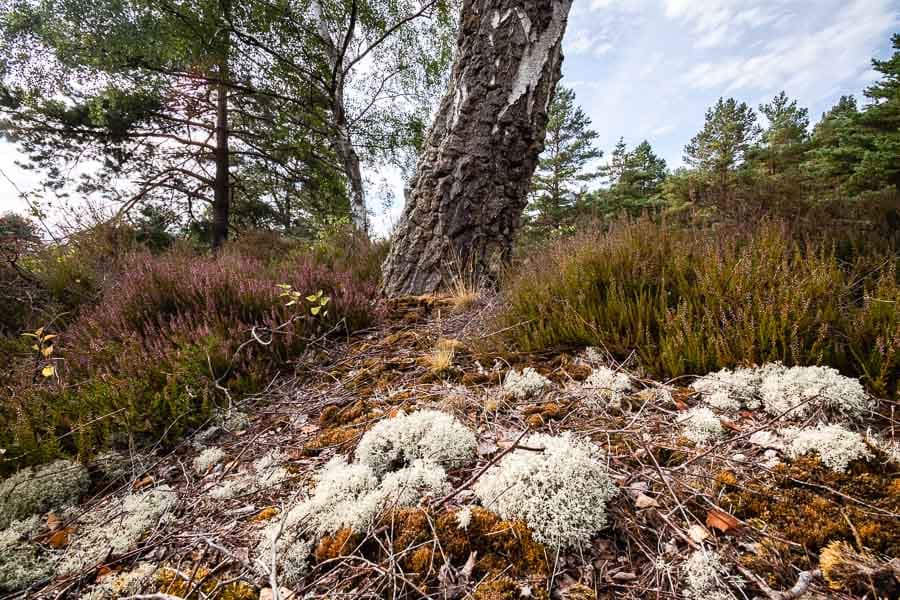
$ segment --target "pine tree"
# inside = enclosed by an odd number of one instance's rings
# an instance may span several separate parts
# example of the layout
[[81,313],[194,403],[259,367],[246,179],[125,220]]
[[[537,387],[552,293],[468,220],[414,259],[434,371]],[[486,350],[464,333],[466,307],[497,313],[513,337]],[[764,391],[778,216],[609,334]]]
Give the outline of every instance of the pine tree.
[[616,187],[621,189],[623,193],[636,197],[650,198],[656,195],[667,175],[667,165],[665,160],[656,155],[648,141],[645,140],[631,152],[627,154],[624,171],[620,178]]
[[593,145],[599,134],[590,128],[592,122],[581,107],[576,104],[574,91],[558,85],[550,107],[545,148],[532,181],[530,212],[536,213],[535,224],[542,228],[557,229],[571,218],[579,199],[585,192],[585,185],[601,176],[598,171],[588,169],[591,162],[602,157],[602,152]]
[[745,102],[738,103],[734,98],[720,98],[714,106],[707,111],[703,129],[697,134],[685,148],[685,161],[710,178],[723,191],[727,191],[731,174],[743,164],[747,154],[761,134],[761,129],[757,122],[756,114]]
[[586,209],[606,216],[610,216],[624,212],[634,215],[638,215],[648,210],[657,208],[660,204],[659,192],[668,172],[666,161],[656,155],[649,142],[645,140],[632,151],[628,150],[623,138],[620,138],[611,154],[610,162],[599,170],[605,176],[608,187],[591,194],[584,203]]
[[762,134],[762,143],[757,153],[757,158],[763,162],[769,175],[776,175],[797,166],[802,159],[809,137],[808,129],[810,124],[808,110],[798,106],[797,101],[789,99],[783,90],[768,104],[763,104],[758,108],[768,121],[768,126]]

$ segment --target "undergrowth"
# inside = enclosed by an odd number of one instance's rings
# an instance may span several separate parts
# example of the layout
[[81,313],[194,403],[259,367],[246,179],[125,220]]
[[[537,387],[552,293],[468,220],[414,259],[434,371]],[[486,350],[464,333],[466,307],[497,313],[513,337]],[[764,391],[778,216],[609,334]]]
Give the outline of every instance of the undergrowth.
[[[202,423],[216,405],[261,389],[275,372],[302,354],[310,340],[323,335],[348,332],[369,325],[375,317],[372,301],[376,285],[357,282],[350,273],[319,264],[310,257],[295,256],[270,263],[229,250],[217,257],[199,256],[181,249],[158,256],[142,253],[133,255],[113,284],[105,287],[97,303],[83,310],[78,318],[55,339],[54,375],[46,378],[34,373],[34,362],[26,356],[13,365],[20,371],[10,386],[12,393],[0,402],[0,419],[12,425],[0,432],[0,447],[7,450],[0,471],[44,461],[60,454],[87,456],[102,448],[178,439],[186,431]],[[288,285],[305,295],[321,292],[329,298],[328,313],[311,314],[304,304],[288,307],[279,284]]]
[[510,277],[496,330],[505,332],[503,341],[522,351],[535,351],[567,345],[601,346],[621,360],[635,352],[641,367],[650,375],[664,377],[706,373],[726,367],[780,361],[788,365],[831,365],[847,375],[859,377],[871,392],[881,395],[896,394],[900,370],[900,290],[897,254],[883,249],[866,253],[857,244],[852,251],[837,244],[794,235],[787,225],[770,221],[748,228],[726,225],[694,229],[644,219],[616,223],[607,230],[583,233],[552,246],[526,262]]

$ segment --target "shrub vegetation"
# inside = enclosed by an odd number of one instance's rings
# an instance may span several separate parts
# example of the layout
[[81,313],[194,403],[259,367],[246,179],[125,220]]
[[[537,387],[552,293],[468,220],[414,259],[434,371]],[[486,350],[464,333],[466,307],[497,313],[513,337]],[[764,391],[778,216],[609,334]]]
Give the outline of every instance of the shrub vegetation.
[[828,365],[861,379],[874,394],[896,394],[900,365],[900,288],[898,281],[898,255],[891,249],[866,250],[859,239],[845,243],[831,232],[828,237],[803,234],[781,222],[767,221],[748,227],[729,224],[687,228],[671,223],[644,219],[618,222],[602,230],[582,233],[558,242],[523,263],[508,281],[498,329],[506,329],[505,341],[523,351],[534,351],[570,345],[602,347],[621,360],[634,353],[642,369],[657,377],[707,373],[724,367],[780,361],[790,365]]
[[[133,252],[112,284],[103,285],[98,301],[83,309],[77,318],[53,340],[55,347],[52,358],[28,356],[27,346],[18,345],[17,375],[10,385],[12,393],[0,403],[0,420],[11,425],[0,432],[0,446],[8,451],[3,470],[18,464],[38,463],[61,454],[89,455],[104,447],[173,439],[203,422],[217,404],[259,390],[278,369],[299,356],[314,337],[366,327],[375,318],[372,301],[377,284],[356,281],[347,270],[334,269],[317,262],[313,256],[292,253],[278,261],[246,256],[234,248],[217,257],[199,256],[182,249],[155,256],[147,252]],[[289,285],[303,296],[321,291],[329,300],[327,309],[314,316],[304,302],[288,307],[280,285]],[[48,363],[54,366],[53,375],[44,377],[39,368]]]

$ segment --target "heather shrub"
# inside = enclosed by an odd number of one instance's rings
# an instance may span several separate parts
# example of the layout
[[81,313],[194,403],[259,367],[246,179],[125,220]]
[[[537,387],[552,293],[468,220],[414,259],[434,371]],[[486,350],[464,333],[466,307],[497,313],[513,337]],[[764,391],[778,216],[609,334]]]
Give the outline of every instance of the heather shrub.
[[602,346],[623,360],[634,351],[645,372],[660,377],[712,372],[721,368],[780,361],[787,365],[827,365],[860,379],[874,394],[895,394],[900,371],[900,298],[896,255],[888,252],[858,253],[842,260],[835,255],[834,244],[795,236],[785,225],[769,222],[745,229],[723,225],[704,228],[688,228],[646,220],[618,222],[605,231],[580,234],[551,247],[521,265],[508,282],[498,330],[506,329],[505,341],[521,350],[532,351],[567,345]]
[[[103,447],[127,444],[129,438],[155,442],[162,436],[172,440],[205,421],[214,407],[225,399],[223,388],[234,398],[260,389],[278,369],[300,356],[311,338],[330,333],[344,333],[370,324],[375,316],[372,305],[375,285],[359,284],[347,272],[332,270],[303,257],[268,266],[259,260],[227,252],[216,258],[175,251],[161,256],[135,254],[114,284],[106,287],[100,300],[57,339],[58,377],[22,388],[0,403],[0,418],[14,426],[0,433],[0,447],[7,448],[14,461],[39,462],[60,453],[90,454]],[[277,285],[285,283],[302,292],[321,291],[330,298],[328,315],[311,316],[304,306],[288,307]]]

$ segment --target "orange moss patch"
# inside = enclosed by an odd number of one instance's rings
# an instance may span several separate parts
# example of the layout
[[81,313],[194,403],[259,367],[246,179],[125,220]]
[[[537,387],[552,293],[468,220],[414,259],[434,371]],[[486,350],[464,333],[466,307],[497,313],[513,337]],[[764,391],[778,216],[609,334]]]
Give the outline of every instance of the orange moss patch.
[[212,593],[217,600],[255,600],[258,596],[256,588],[247,582],[241,581],[230,581],[234,578],[222,575],[211,576],[209,569],[202,567],[195,568],[192,572],[180,573],[174,569],[166,567],[158,570],[157,577],[160,593],[183,598],[190,594],[195,595],[199,591],[208,595]]
[[350,442],[354,440],[362,434],[361,428],[355,427],[335,427],[321,432],[303,447],[303,454],[307,456],[312,456],[317,455],[322,449],[337,447]]
[[340,557],[348,555],[359,545],[361,538],[358,534],[354,534],[350,528],[345,528],[340,530],[333,535],[323,537],[317,546],[314,555],[317,562],[320,563]]
[[533,426],[538,427],[552,421],[559,421],[566,417],[572,409],[572,403],[564,403],[549,402],[537,404],[527,405],[522,408],[523,412],[526,416],[526,421]]
[[[872,551],[890,556],[900,556],[900,520],[891,515],[900,513],[900,496],[896,492],[896,482],[900,469],[895,465],[878,465],[879,460],[868,463],[859,461],[852,463],[846,473],[832,472],[815,457],[803,457],[789,464],[780,465],[774,469],[774,481],[745,483],[742,487],[720,478],[718,482],[725,492],[722,504],[737,516],[779,536],[802,545],[806,551],[788,547],[770,548],[780,552],[785,562],[809,567],[814,557],[828,544],[837,541],[855,542],[857,537],[864,547]],[[788,583],[793,575],[786,572],[780,583]],[[750,556],[747,563],[755,562]]]
[[270,520],[279,514],[279,509],[275,507],[266,507],[259,511],[252,519],[253,522],[262,522]]
[[549,597],[543,587],[535,588],[525,581],[517,581],[511,577],[507,576],[502,576],[482,581],[477,586],[472,594],[473,600],[520,600],[523,596],[523,589],[527,586],[531,592],[530,598],[537,600],[547,600]]

